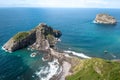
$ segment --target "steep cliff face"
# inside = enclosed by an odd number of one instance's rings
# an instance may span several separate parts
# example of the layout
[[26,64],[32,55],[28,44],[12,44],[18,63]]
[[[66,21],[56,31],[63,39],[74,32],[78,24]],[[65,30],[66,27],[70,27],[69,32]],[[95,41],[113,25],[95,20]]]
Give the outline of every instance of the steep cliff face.
[[8,51],[11,52],[15,51],[15,50],[23,48],[28,46],[29,45],[33,44],[35,41],[36,40],[35,31],[31,32],[28,32],[28,34],[24,36],[23,35],[27,32],[20,32],[18,33],[13,37],[6,43],[4,44],[3,48]]
[[14,36],[6,43],[3,45],[3,48],[6,50],[10,52],[12,52],[19,49],[24,48],[28,46],[30,46],[35,49],[38,50],[45,50],[49,48],[50,47],[54,47],[56,43],[56,38],[61,38],[59,37],[63,34],[59,31],[57,29],[55,33],[53,29],[53,28],[50,27],[43,23],[41,24],[40,24],[34,29],[30,31],[26,32],[20,32],[18,33]]
[[97,14],[95,20],[94,19],[95,23],[104,24],[116,24],[117,22],[117,21],[114,17],[107,14]]

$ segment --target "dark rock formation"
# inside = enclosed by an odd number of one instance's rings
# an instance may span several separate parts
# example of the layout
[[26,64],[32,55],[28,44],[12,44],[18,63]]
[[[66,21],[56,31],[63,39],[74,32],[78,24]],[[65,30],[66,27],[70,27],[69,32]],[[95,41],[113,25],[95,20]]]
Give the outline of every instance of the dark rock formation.
[[53,33],[55,37],[60,38],[62,34],[61,31],[55,30],[53,30]]
[[97,14],[95,20],[94,21],[95,23],[104,24],[116,24],[117,22],[117,20],[113,17],[107,14]]
[[48,26],[49,25],[47,25],[43,23],[42,23],[40,24],[36,27],[37,28],[30,30],[32,31],[24,32],[20,32],[18,33],[13,37],[6,43],[3,45],[3,48],[8,51],[11,52],[15,51],[19,49],[24,48],[28,46],[37,50],[45,50],[51,47],[54,47],[57,41],[56,37],[57,38],[60,38],[62,34],[61,32],[57,30],[53,30],[53,28]]

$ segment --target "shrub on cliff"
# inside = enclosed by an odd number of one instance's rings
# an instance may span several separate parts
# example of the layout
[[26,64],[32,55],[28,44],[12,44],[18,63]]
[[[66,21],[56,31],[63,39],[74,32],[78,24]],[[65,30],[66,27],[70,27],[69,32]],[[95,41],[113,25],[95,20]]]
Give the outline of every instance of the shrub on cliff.
[[25,38],[29,35],[29,32],[20,32],[16,34],[13,38],[15,41],[21,40]]
[[53,35],[49,34],[47,35],[47,39],[51,47],[55,45],[55,37]]

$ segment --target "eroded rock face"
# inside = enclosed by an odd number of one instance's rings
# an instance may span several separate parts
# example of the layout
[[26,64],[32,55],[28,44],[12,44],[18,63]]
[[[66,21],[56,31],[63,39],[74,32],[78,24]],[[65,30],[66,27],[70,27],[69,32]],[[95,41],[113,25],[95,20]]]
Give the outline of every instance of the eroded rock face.
[[60,38],[62,34],[60,31],[56,30],[56,31],[52,29],[54,28],[50,27],[47,25],[43,23],[42,23],[40,24],[34,29],[30,31],[26,32],[22,32],[17,34],[13,37],[7,42],[3,45],[3,48],[8,51],[11,52],[15,51],[19,49],[24,48],[28,46],[37,50],[45,50],[51,47],[54,47],[57,41],[56,42],[56,38]]
[[60,38],[62,35],[61,31],[55,30],[54,29],[53,34],[54,36],[58,38]]
[[8,42],[3,45],[3,48],[9,52],[13,52],[14,51],[28,46],[29,45],[33,44],[35,41],[36,40],[35,31],[31,33],[23,39],[19,40],[16,40],[12,37]]
[[94,21],[95,23],[104,24],[116,24],[117,22],[117,21],[114,17],[107,14],[97,14],[95,20]]

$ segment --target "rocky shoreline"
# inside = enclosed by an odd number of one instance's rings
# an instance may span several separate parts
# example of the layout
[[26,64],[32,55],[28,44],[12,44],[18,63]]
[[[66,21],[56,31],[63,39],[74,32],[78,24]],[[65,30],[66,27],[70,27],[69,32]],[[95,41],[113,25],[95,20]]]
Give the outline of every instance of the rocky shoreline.
[[[53,76],[50,80],[65,80],[65,78],[66,76],[71,74],[70,69],[72,64],[69,62],[68,61],[71,57],[72,56],[67,57],[69,56],[65,56],[69,54],[64,55],[66,54],[65,53],[61,53],[56,51],[52,49],[50,49],[50,53],[47,54],[51,54],[51,56],[58,59],[58,61],[60,64],[62,70],[61,71],[59,74]],[[67,68],[66,69],[66,67],[67,67]]]
[[72,67],[78,64],[77,63],[76,61],[75,63],[76,59],[83,59],[81,58],[77,58],[79,57],[72,55],[67,54],[69,53],[65,53],[59,52],[51,48],[49,49],[48,50],[48,55],[51,55],[49,56],[50,58],[48,59],[54,58],[58,59],[58,61],[60,64],[62,70],[60,71],[62,72],[58,72],[60,73],[55,75],[49,80],[65,80],[66,76],[73,74],[71,70]]
[[[49,80],[75,80],[74,76],[73,74],[79,72],[80,72],[81,75],[75,75],[79,78],[77,80],[80,78],[87,80],[89,79],[89,76],[91,79],[89,80],[93,80],[92,77],[90,75],[93,74],[94,71],[94,75],[98,75],[96,76],[98,77],[94,76],[96,79],[97,80],[99,79],[97,78],[101,78],[101,79],[101,80],[105,79],[103,77],[101,77],[101,73],[103,75],[104,73],[106,79],[109,79],[106,77],[106,73],[108,72],[104,72],[104,66],[106,70],[106,67],[110,69],[107,71],[110,71],[112,66],[112,68],[116,69],[116,65],[117,65],[117,69],[120,70],[120,68],[118,68],[120,65],[119,63],[115,63],[118,61],[110,61],[98,58],[93,58],[86,56],[83,54],[78,54],[75,56],[74,57],[75,52],[70,51],[62,52],[58,52],[58,51],[54,49],[58,39],[60,38],[62,34],[59,30],[55,30],[51,27],[43,23],[41,24],[40,24],[35,28],[29,31],[25,32],[20,32],[18,33],[5,43],[2,48],[7,51],[9,52],[13,52],[17,50],[22,48],[29,47],[32,49],[34,49],[40,51],[45,51],[47,54],[48,55],[43,58],[46,60],[53,60],[53,58],[59,59],[58,60],[58,61],[62,70],[57,74],[53,76],[50,77],[53,77]],[[85,74],[83,76],[84,70],[87,70]],[[88,76],[87,73],[89,72],[89,74],[91,70],[92,71]],[[115,24],[114,23],[110,21],[110,24]],[[33,56],[37,55],[34,52]],[[88,77],[88,79],[85,78],[86,76],[87,75]],[[80,58],[80,56],[83,56],[83,58]],[[104,22],[100,22],[101,23],[103,23],[104,25]],[[109,24],[109,23],[105,22],[106,25],[106,23]],[[97,21],[98,22],[99,24],[99,21]],[[71,53],[73,54],[68,54]],[[110,18],[112,18],[111,16]],[[110,65],[111,67],[109,67]],[[103,74],[102,73],[103,70]],[[114,80],[113,78],[112,80]],[[85,59],[86,58],[88,59]],[[92,67],[89,67],[90,66]]]
[[[58,41],[62,34],[59,30],[55,30],[51,27],[45,24],[46,23],[42,23],[38,25],[38,26],[31,30],[26,32],[20,32],[18,33],[5,43],[2,48],[6,51],[11,52],[13,52],[17,50],[22,48],[29,47],[31,49],[45,52],[46,54],[47,52],[47,57],[45,57],[43,58],[50,61],[54,58],[58,59],[58,61],[60,64],[62,70],[61,71],[59,74],[53,76],[50,80],[65,80],[65,76],[66,76],[70,73],[69,70],[71,68],[71,64],[69,60],[72,58],[66,54],[58,52],[53,49],[55,46],[55,45]],[[33,53],[29,56],[34,57],[36,56],[36,53]],[[65,69],[67,65],[68,69],[67,70]]]

